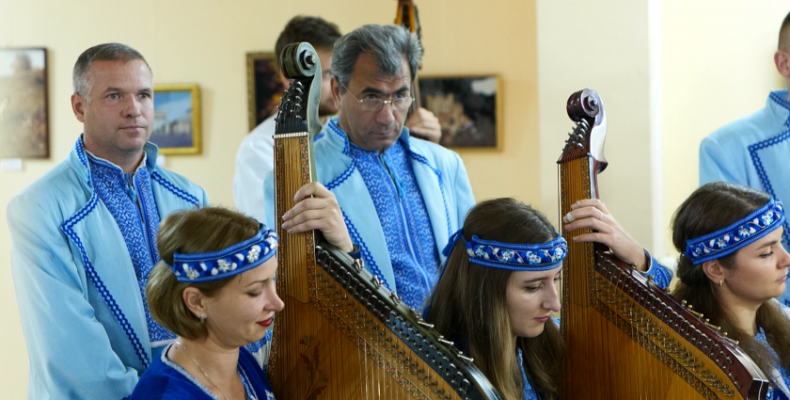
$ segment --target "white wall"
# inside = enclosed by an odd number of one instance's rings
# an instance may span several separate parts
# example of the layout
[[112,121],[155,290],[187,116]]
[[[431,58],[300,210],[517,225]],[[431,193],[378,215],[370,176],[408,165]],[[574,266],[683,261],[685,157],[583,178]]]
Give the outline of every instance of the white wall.
[[545,213],[556,223],[558,211],[557,169],[555,164],[561,153],[566,139],[573,126],[565,110],[566,102],[571,93],[586,88],[596,89],[604,102],[609,124],[605,152],[610,166],[599,176],[599,194],[609,210],[634,237],[646,246],[652,247],[654,236],[650,216],[654,210],[651,200],[653,195],[651,162],[650,83],[648,20],[648,3],[644,1],[621,1],[617,0],[561,2],[549,0],[537,0],[540,144],[541,204]]
[[698,1],[662,0],[661,5],[661,71],[662,146],[663,194],[663,231],[666,238],[665,255],[676,256],[676,252],[671,243],[670,223],[673,213],[686,197],[698,187],[698,151],[701,140],[721,126],[752,113],[764,107],[770,90],[785,88],[785,83],[776,70],[773,61],[773,55],[776,50],[780,25],[790,9],[790,3],[779,0],[748,2],[736,0],[702,0]]

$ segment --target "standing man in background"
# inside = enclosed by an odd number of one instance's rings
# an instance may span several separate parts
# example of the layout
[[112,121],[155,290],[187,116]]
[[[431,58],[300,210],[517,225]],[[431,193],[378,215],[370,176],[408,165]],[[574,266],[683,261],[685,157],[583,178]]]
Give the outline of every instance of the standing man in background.
[[[275,114],[266,119],[253,130],[242,142],[236,157],[236,172],[233,183],[233,191],[235,204],[238,210],[262,222],[265,218],[263,195],[263,181],[266,174],[273,170],[273,137],[275,130]],[[319,107],[319,115],[323,123],[328,117],[337,113],[337,109],[332,98],[330,87],[333,44],[342,36],[337,26],[319,17],[296,16],[289,21],[277,39],[275,46],[275,56],[279,61],[279,55],[287,44],[298,42],[308,42],[315,48],[322,66],[323,82]],[[281,71],[278,73],[282,82],[287,82]]]
[[[330,119],[322,131],[324,136],[314,146],[318,181],[335,194],[353,242],[359,246],[366,268],[375,275],[392,291],[396,291],[407,305],[420,309],[438,280],[441,262],[445,259],[441,252],[451,236],[462,225],[468,211],[475,203],[469,180],[461,158],[454,152],[428,141],[412,137],[406,121],[413,100],[411,89],[422,53],[417,37],[400,26],[364,25],[341,38],[335,45],[332,66],[331,93],[339,109],[339,115]],[[283,215],[283,228],[291,233],[313,230],[313,215],[321,210],[319,203],[307,200],[300,203]],[[273,211],[273,175],[270,171],[265,181],[266,223],[275,226]]]
[[[734,122],[721,128],[703,140],[700,146],[700,185],[715,181],[726,181],[748,186],[768,193],[784,203],[787,208],[790,203],[790,97],[786,89],[772,91],[768,97],[766,107],[758,112]],[[774,63],[779,73],[784,77],[786,84],[790,86],[790,13],[788,13],[781,26],[779,34],[778,49],[774,55]],[[790,224],[785,222],[782,241],[785,248],[790,250]],[[790,306],[790,284],[780,300],[785,306]]]
[[149,141],[154,121],[152,70],[139,52],[123,44],[109,43],[90,48],[79,56],[73,71],[72,110],[85,129],[67,159],[23,191],[9,203],[7,213],[12,240],[12,269],[17,299],[30,362],[28,399],[121,399],[130,395],[139,377],[164,346],[176,337],[152,318],[144,295],[148,274],[159,259],[156,243],[159,221],[176,210],[199,208],[209,203],[204,189],[182,177],[156,165],[157,147]]
[[[266,216],[262,189],[264,177],[273,169],[273,136],[275,129],[274,114],[261,123],[243,140],[238,152],[236,162],[236,172],[233,183],[233,191],[235,204],[238,210],[264,223]],[[322,68],[323,82],[319,107],[319,116],[323,125],[327,118],[337,113],[338,109],[334,101],[330,87],[333,50],[334,43],[342,36],[337,26],[319,17],[297,16],[289,21],[277,39],[275,46],[275,57],[279,57],[282,50],[288,43],[308,42],[316,49]],[[441,128],[435,115],[423,107],[414,112],[406,123],[414,135],[438,143],[441,136]],[[287,82],[286,78],[279,72],[281,81]],[[314,140],[318,140],[324,135],[319,133]]]

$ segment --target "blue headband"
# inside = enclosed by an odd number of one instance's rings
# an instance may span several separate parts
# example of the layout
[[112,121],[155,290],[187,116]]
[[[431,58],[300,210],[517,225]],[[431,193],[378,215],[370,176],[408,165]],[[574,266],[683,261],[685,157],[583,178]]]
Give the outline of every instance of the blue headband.
[[227,278],[252,269],[262,264],[275,255],[278,242],[277,234],[262,224],[256,236],[221,250],[205,253],[182,254],[175,252],[173,258],[174,263],[170,267],[174,272],[179,282],[205,282]]
[[782,203],[771,198],[765,205],[747,216],[731,225],[704,236],[686,241],[687,245],[685,255],[692,260],[693,266],[712,260],[718,259],[727,256],[756,241],[781,226],[786,221]]
[[549,242],[537,244],[518,244],[504,243],[479,239],[476,235],[472,236],[471,241],[467,242],[461,229],[452,236],[448,244],[442,252],[447,258],[459,239],[464,241],[469,258],[469,262],[483,266],[516,271],[543,271],[553,269],[561,265],[563,260],[567,254],[567,243],[563,237],[559,235]]

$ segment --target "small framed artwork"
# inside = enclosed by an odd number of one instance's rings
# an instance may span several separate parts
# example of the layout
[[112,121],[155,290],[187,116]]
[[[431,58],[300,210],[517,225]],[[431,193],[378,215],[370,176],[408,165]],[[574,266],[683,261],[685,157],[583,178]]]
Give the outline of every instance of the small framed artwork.
[[247,74],[249,129],[250,131],[266,119],[276,114],[277,108],[284,93],[286,88],[277,69],[275,55],[270,52],[257,52],[255,53],[247,53]]
[[47,54],[46,48],[12,48],[8,49],[0,49],[0,159],[15,158],[48,158],[49,156]]
[[451,148],[469,148],[502,149],[502,93],[499,75],[474,75],[472,76],[419,76],[419,94],[422,106],[435,114],[439,120],[442,127],[441,145]]
[[201,128],[200,95],[198,84],[184,84],[182,85],[155,85],[154,92],[154,126],[150,141],[158,145],[160,154],[201,154]]

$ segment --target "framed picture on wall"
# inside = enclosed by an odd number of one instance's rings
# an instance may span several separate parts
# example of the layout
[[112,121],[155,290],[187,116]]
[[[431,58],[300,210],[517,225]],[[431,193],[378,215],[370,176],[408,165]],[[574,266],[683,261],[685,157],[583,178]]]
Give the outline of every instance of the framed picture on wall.
[[45,158],[49,157],[47,55],[46,48],[10,48],[0,50],[0,159],[9,158]]
[[285,85],[282,81],[276,66],[276,62],[274,54],[270,52],[247,53],[247,74],[249,129],[250,131],[266,119],[276,114],[277,108],[285,91]]
[[441,145],[452,148],[473,148],[502,149],[503,122],[500,77],[496,75],[434,76],[421,76],[419,78],[419,93],[422,106],[435,114],[439,120],[442,127]]
[[197,84],[184,84],[182,85],[155,85],[154,92],[154,126],[150,141],[158,145],[160,154],[201,154],[201,133],[200,92]]

